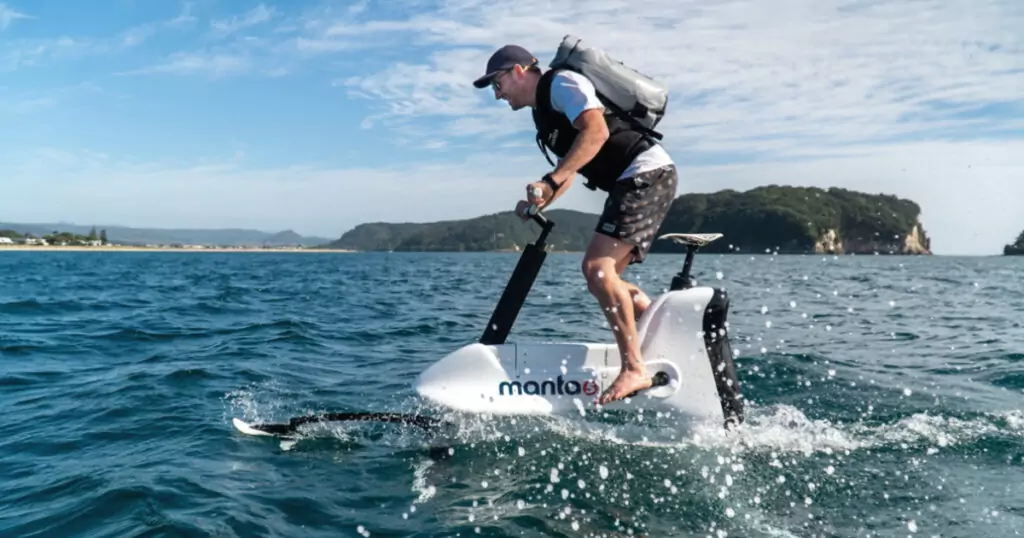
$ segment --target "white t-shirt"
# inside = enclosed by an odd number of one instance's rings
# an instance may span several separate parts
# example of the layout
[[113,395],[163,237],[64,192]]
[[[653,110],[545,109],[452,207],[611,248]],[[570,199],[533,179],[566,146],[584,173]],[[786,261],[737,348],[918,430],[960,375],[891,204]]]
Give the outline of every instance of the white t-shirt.
[[[575,121],[579,114],[586,110],[594,108],[604,108],[597,96],[593,85],[584,75],[566,70],[558,73],[553,77],[550,95],[551,103],[554,110],[564,113],[571,122]],[[630,178],[640,173],[674,164],[672,159],[660,144],[656,144],[637,156],[618,179]]]

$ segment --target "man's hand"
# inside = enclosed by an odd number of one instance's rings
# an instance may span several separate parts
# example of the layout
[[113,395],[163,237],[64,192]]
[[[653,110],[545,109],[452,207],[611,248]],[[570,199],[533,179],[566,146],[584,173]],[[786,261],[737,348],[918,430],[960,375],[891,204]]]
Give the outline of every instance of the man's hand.
[[551,201],[553,193],[552,188],[544,182],[538,181],[530,183],[526,186],[527,196],[527,201],[532,204],[536,205],[539,210],[544,207]]
[[527,221],[533,217],[527,213],[528,210],[531,206],[531,202],[524,200],[520,200],[517,204],[515,212],[522,220]]
[[573,176],[557,170],[548,174],[551,178],[559,187],[556,192],[548,182],[541,180],[530,183],[526,186],[527,196],[527,205],[532,204],[536,205],[538,210],[542,209],[548,206],[564,193],[572,184]]

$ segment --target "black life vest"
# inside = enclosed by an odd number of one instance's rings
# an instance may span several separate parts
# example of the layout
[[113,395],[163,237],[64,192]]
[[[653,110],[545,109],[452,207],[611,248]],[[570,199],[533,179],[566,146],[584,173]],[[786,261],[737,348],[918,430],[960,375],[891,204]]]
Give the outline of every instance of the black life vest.
[[[604,118],[608,127],[609,137],[592,160],[580,169],[579,173],[587,179],[585,186],[592,190],[599,189],[610,192],[614,186],[616,181],[638,155],[653,146],[656,142],[648,135],[634,128],[632,124],[619,117],[610,105],[602,96],[597,95],[605,106]],[[547,153],[547,147],[560,158],[564,158],[571,148],[579,131],[572,124],[564,114],[553,109],[551,102],[551,86],[554,76],[559,70],[552,69],[542,75],[537,87],[533,118],[537,131],[536,142],[550,164],[556,166]]]

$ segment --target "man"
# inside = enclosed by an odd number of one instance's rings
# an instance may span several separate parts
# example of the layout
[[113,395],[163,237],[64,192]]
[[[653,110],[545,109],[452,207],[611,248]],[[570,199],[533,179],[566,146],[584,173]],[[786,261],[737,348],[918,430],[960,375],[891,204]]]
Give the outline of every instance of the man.
[[539,140],[560,158],[556,167],[541,180],[527,185],[527,199],[518,203],[516,213],[528,220],[526,210],[533,204],[540,210],[549,206],[570,188],[577,173],[588,179],[588,187],[609,192],[604,208],[582,262],[582,270],[590,291],[600,304],[611,327],[622,359],[620,373],[598,400],[601,405],[625,398],[653,385],[642,360],[636,322],[650,303],[650,299],[635,285],[622,280],[621,275],[628,265],[643,262],[675,196],[677,177],[674,162],[662,147],[605,108],[597,96],[593,84],[583,75],[567,70],[541,70],[532,54],[520,46],[506,44],[490,57],[484,75],[473,82],[476,88],[493,87],[496,99],[504,99],[514,111],[531,106]]

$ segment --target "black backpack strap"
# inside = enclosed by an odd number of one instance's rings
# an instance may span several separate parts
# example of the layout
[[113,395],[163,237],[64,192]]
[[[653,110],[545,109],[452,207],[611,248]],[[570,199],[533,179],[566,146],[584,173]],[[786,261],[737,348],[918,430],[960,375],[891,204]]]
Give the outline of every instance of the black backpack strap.
[[[642,133],[659,141],[663,139],[663,135],[659,132],[642,125],[633,115],[628,113],[609,99],[599,92],[595,91],[599,100],[608,108],[614,112],[618,116],[622,119],[630,123],[633,128]],[[646,110],[636,110],[641,114],[646,114]]]
[[556,163],[552,161],[548,153],[545,145],[539,132],[536,136],[536,142],[539,148],[551,166],[554,167],[556,166]]

